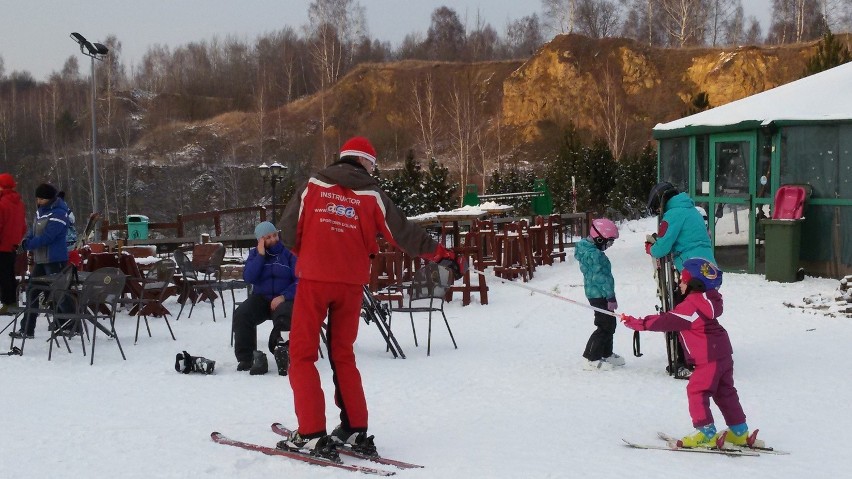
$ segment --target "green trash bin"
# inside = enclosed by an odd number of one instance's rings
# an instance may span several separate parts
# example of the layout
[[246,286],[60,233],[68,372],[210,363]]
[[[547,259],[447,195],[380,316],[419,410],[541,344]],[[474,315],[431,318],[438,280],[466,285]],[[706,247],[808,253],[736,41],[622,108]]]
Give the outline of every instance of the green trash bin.
[[768,281],[787,282],[794,282],[798,280],[798,271],[799,255],[801,239],[802,220],[765,219],[760,222],[764,228],[765,236],[765,276]]
[[142,215],[128,215],[126,219],[127,231],[128,233],[127,240],[137,240],[148,239],[149,229],[149,217]]

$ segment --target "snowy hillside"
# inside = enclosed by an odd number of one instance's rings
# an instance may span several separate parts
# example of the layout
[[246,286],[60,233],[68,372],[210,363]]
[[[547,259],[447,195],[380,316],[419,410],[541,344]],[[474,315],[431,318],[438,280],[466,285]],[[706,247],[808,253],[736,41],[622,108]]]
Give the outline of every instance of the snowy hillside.
[[[398,471],[400,478],[610,478],[687,477],[710,474],[716,477],[828,478],[846,476],[845,436],[852,426],[847,400],[852,394],[846,357],[852,338],[852,321],[785,307],[781,302],[834,291],[838,281],[810,278],[795,284],[769,283],[760,275],[726,274],[724,286],[725,312],[721,319],[731,336],[735,352],[735,379],[751,428],[761,428],[761,438],[792,455],[737,458],[629,449],[620,438],[654,444],[657,430],[679,435],[692,432],[683,382],[665,375],[665,346],[661,333],[642,333],[643,358],[631,355],[632,331],[618,326],[615,350],[627,359],[626,367],[608,373],[581,370],[581,353],[592,329],[592,311],[489,278],[489,304],[462,307],[458,297],[446,310],[460,349],[454,350],[442,322],[433,323],[432,357],[425,357],[426,316],[415,317],[422,346],[415,349],[407,317],[397,316],[393,328],[408,358],[392,360],[374,326],[362,325],[356,350],[370,409],[370,430],[384,455],[426,465],[426,469]],[[118,328],[128,359],[123,362],[113,341],[99,342],[93,367],[76,346],[72,355],[61,349],[47,362],[46,327],[42,318],[24,357],[0,357],[0,478],[202,478],[359,477],[355,473],[326,469],[215,444],[208,437],[214,429],[234,438],[273,445],[279,438],[268,429],[274,421],[296,426],[289,381],[272,373],[260,377],[238,372],[229,342],[230,306],[227,318],[213,322],[208,304],[199,306],[191,317],[172,322],[178,341],[172,341],[162,320],[152,320],[153,339],[145,336],[133,345],[134,319],[120,313]],[[617,294],[622,310],[635,315],[653,313],[655,301],[650,259],[643,252],[644,235],[653,230],[653,219],[621,224],[621,237],[608,252],[613,265]],[[529,285],[585,302],[579,269],[572,257],[567,262],[539,268]],[[183,350],[218,361],[215,376],[177,374],[173,369],[174,355]],[[337,425],[328,362],[319,363],[327,396],[328,428]],[[259,344],[264,344],[270,325],[260,327]],[[176,314],[174,299],[166,305]],[[718,426],[724,423],[714,407]]]

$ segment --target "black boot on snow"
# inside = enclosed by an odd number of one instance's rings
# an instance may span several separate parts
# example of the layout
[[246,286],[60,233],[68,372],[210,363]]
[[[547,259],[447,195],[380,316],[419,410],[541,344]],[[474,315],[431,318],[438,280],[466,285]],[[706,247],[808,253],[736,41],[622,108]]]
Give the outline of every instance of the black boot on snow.
[[273,355],[275,359],[278,372],[279,376],[287,376],[290,361],[289,356],[289,341],[285,342],[279,343],[274,350]]
[[253,351],[252,365],[249,371],[251,375],[262,375],[268,373],[268,361],[266,355],[261,351]]

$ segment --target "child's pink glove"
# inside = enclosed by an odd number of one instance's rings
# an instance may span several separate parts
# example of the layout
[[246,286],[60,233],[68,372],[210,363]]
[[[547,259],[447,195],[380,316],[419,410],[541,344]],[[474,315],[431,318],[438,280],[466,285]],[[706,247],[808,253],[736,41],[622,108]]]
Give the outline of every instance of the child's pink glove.
[[621,314],[619,318],[625,326],[631,329],[638,331],[645,331],[644,320],[625,314]]

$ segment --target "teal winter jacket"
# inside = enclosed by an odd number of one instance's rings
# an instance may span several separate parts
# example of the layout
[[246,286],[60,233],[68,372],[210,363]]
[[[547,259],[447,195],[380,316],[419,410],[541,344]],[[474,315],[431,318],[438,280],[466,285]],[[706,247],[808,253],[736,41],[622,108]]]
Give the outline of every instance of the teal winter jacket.
[[576,243],[575,247],[574,256],[577,260],[584,278],[584,288],[587,299],[598,298],[603,298],[608,299],[615,298],[614,281],[611,270],[611,264],[607,256],[599,249],[595,245],[589,238],[585,238]]
[[677,270],[682,271],[684,261],[691,258],[701,258],[716,263],[709,234],[702,215],[696,210],[694,201],[687,194],[682,192],[669,199],[666,203],[656,242],[650,247],[650,254],[657,259],[671,253]]

